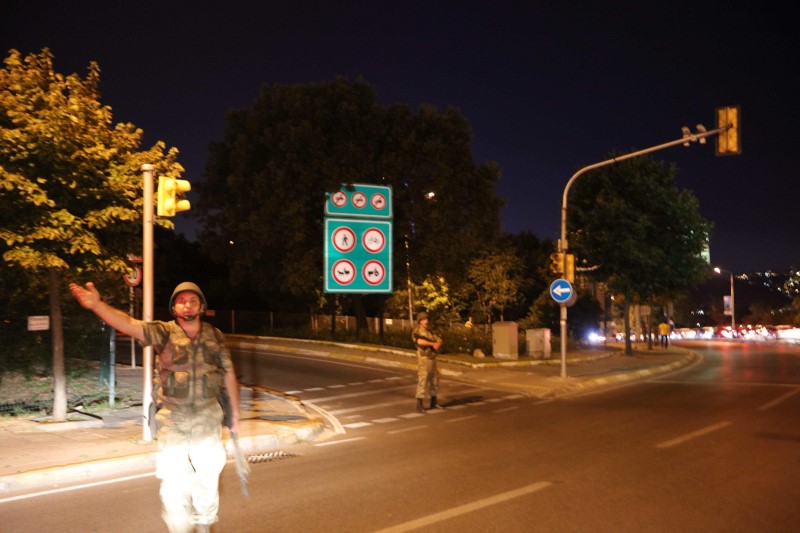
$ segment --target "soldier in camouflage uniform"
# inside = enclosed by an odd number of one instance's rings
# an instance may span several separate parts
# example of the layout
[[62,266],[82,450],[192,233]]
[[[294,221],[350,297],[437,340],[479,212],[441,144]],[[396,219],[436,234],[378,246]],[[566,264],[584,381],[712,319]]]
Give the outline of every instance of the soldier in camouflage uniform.
[[229,394],[232,407],[231,433],[239,433],[239,389],[230,355],[220,331],[200,319],[208,306],[203,293],[195,283],[185,282],[177,286],[170,300],[170,310],[176,320],[171,322],[145,322],[135,319],[103,302],[97,289],[90,282],[83,288],[75,284],[70,285],[71,292],[82,306],[91,310],[109,325],[137,340],[145,346],[155,346],[159,352],[154,388],[157,395],[158,454],[156,472],[161,481],[162,515],[171,533],[207,532],[216,520],[219,502],[218,480],[227,458],[221,438],[223,413],[218,400],[223,385]]
[[441,349],[442,339],[429,330],[430,316],[425,312],[420,312],[417,317],[418,325],[412,330],[412,339],[417,350],[418,372],[418,379],[416,393],[416,410],[424,413],[424,398],[427,387],[430,396],[430,409],[437,409],[437,386],[438,376],[436,358],[437,352]]

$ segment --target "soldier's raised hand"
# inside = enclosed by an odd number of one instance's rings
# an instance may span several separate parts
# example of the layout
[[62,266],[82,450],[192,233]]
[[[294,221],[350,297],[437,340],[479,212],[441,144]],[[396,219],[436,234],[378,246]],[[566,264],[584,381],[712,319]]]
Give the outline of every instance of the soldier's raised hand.
[[88,282],[84,288],[75,283],[71,283],[69,286],[70,291],[82,307],[90,310],[94,310],[101,300],[100,293],[92,282]]

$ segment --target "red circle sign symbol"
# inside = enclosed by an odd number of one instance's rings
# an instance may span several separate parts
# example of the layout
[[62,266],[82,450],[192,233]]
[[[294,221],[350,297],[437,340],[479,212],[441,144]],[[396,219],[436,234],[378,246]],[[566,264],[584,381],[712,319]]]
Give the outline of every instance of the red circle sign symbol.
[[333,278],[339,285],[346,285],[352,282],[355,278],[356,270],[353,263],[345,259],[340,259],[333,264],[332,271]]
[[372,253],[378,253],[384,248],[386,240],[383,232],[376,228],[370,228],[362,234],[362,246],[368,251]]
[[341,190],[334,193],[331,197],[332,203],[337,207],[341,208],[346,204],[347,198],[346,194]]
[[134,287],[138,286],[142,281],[143,274],[141,268],[137,266],[132,268],[129,274],[123,276],[124,280],[129,286]]
[[386,204],[386,199],[384,195],[380,193],[376,193],[371,196],[370,200],[371,204],[374,209],[379,211],[385,208]]
[[364,193],[359,191],[354,194],[352,198],[352,203],[355,207],[360,209],[365,207],[367,203],[367,198]]
[[331,237],[333,246],[341,253],[346,253],[352,250],[355,246],[356,240],[354,231],[348,227],[344,226],[334,230]]
[[371,260],[366,262],[362,270],[363,279],[368,283],[372,285],[378,285],[383,282],[385,275],[385,269],[382,263],[375,260]]

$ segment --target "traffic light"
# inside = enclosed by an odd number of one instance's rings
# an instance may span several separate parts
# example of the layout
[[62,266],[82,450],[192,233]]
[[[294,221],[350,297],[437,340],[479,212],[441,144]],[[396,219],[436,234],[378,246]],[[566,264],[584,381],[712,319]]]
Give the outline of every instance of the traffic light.
[[563,274],[564,270],[564,253],[560,252],[555,252],[550,255],[551,262],[550,268],[553,273],[558,274]]
[[189,181],[163,176],[159,176],[158,192],[157,197],[157,214],[160,216],[172,217],[179,211],[189,210],[191,206],[189,201],[178,196],[192,189]]
[[564,267],[564,278],[571,283],[575,283],[575,271],[574,260],[575,258],[573,254],[565,254]]
[[736,155],[741,153],[740,124],[740,109],[738,105],[716,108],[716,122],[717,128],[728,128],[724,131],[720,132],[717,136],[716,155]]

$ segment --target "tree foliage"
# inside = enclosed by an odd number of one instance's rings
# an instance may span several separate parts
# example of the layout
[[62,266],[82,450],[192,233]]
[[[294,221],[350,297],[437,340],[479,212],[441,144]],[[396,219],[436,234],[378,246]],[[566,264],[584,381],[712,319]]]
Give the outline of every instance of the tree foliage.
[[[364,81],[339,80],[295,86],[264,86],[252,107],[229,112],[223,141],[212,145],[206,184],[202,186],[198,209],[204,224],[200,242],[230,268],[231,282],[250,287],[265,300],[275,299],[279,293],[290,293],[310,305],[322,284],[323,212],[326,193],[337,190],[342,184],[364,183],[392,186],[394,213],[394,266],[410,264],[410,275],[417,284],[430,275],[442,275],[452,284],[462,281],[471,255],[499,232],[499,204],[493,191],[500,172],[493,164],[477,165],[472,159],[470,127],[463,116],[452,108],[442,112],[424,105],[415,112],[403,105],[383,106],[377,102],[374,88]],[[398,285],[405,285],[407,276],[394,276]]]
[[506,250],[488,253],[471,261],[468,271],[468,276],[481,308],[486,310],[488,314],[498,311],[501,321],[505,319],[504,314],[505,309],[516,303],[519,299],[523,282],[522,274],[524,266],[522,261],[514,252]]
[[100,69],[96,63],[90,62],[85,79],[74,73],[66,76],[55,71],[53,53],[45,49],[24,57],[17,50],[11,50],[0,72],[0,246],[5,269],[22,269],[32,276],[44,276],[48,281],[56,386],[56,417],[63,418],[65,404],[59,390],[63,388],[63,339],[61,329],[61,293],[64,289],[61,274],[68,270],[75,275],[87,270],[123,272],[127,267],[123,259],[127,253],[138,251],[136,236],[140,235],[142,206],[140,168],[143,163],[152,163],[161,174],[177,175],[183,170],[176,161],[177,149],[164,154],[164,144],[159,142],[148,151],[138,151],[143,132],[131,124],[123,123],[112,126],[111,108],[100,103]]
[[[644,156],[629,159],[591,171],[577,181],[569,203],[569,243],[579,262],[595,269],[589,272],[592,278],[606,282],[610,291],[624,295],[626,304],[652,301],[657,298],[674,298],[698,283],[707,275],[708,267],[700,255],[709,240],[711,224],[700,216],[698,203],[691,191],[679,190],[675,182],[676,169]],[[626,323],[626,338],[630,337]]]

